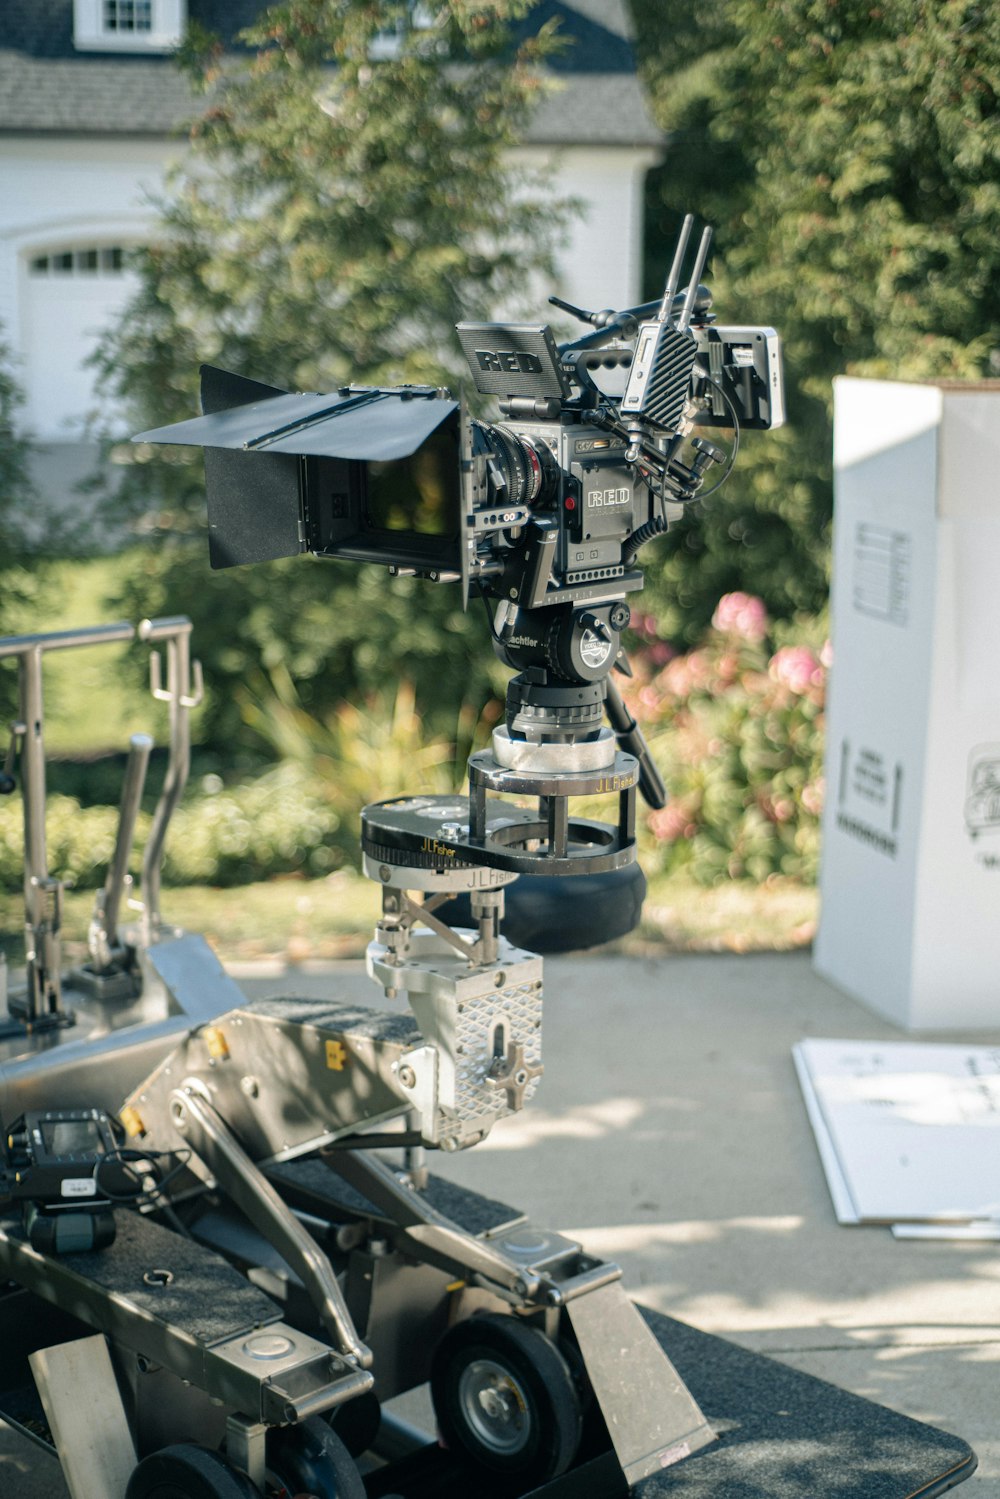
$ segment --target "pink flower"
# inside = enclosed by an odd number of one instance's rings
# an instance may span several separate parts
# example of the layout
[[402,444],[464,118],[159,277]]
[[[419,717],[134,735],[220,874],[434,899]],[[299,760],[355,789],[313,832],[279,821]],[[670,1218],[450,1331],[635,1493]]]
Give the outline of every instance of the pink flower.
[[645,636],[647,640],[654,641],[658,638],[657,620],[653,614],[633,613],[631,620],[631,627],[634,632]]
[[824,780],[821,776],[815,781],[807,783],[802,789],[802,804],[805,810],[812,815],[817,816],[822,812],[825,786]]
[[690,814],[679,802],[669,802],[666,807],[652,812],[648,819],[649,828],[659,840],[666,842],[673,842],[682,837],[689,838],[693,836],[695,828],[690,818]]
[[679,699],[685,699],[698,690],[706,687],[711,680],[713,668],[708,655],[704,650],[695,650],[683,655],[676,656],[659,672],[658,681],[664,692]]
[[736,635],[750,642],[761,640],[766,634],[769,622],[765,606],[760,598],[741,592],[734,592],[721,596],[712,619],[713,627],[723,633]]
[[773,679],[800,696],[806,694],[811,687],[821,687],[823,682],[823,668],[813,652],[803,645],[780,648],[772,657],[769,664],[769,673]]

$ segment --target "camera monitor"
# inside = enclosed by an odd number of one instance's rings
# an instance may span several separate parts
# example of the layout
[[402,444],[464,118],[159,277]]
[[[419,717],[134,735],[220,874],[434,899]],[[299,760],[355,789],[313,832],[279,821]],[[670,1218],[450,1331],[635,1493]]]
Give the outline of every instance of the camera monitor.
[[143,433],[135,440],[205,447],[210,563],[216,569],[310,552],[325,556],[385,563],[436,573],[464,573],[467,548],[461,547],[463,424],[459,403],[426,386],[386,390],[352,387],[328,394],[294,394],[208,366],[202,366],[202,417]]

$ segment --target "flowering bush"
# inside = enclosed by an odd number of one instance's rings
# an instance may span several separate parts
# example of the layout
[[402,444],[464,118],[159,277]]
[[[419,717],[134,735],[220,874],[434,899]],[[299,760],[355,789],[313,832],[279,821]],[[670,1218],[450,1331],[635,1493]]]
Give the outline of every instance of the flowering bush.
[[[816,875],[823,790],[822,769],[824,710],[829,648],[779,638],[759,598],[736,592],[720,599],[709,635],[699,648],[661,663],[647,621],[640,623],[638,649],[632,648],[636,675],[625,691],[630,707],[648,739],[672,797],[664,809],[646,814],[643,839],[647,869],[673,870],[683,866],[706,885],[728,877],[762,881],[776,875],[812,882]],[[799,634],[810,634],[810,626],[800,625]]]
[[[242,705],[245,717],[259,716],[282,759],[265,773],[228,787],[215,775],[191,783],[171,822],[162,872],[165,884],[240,885],[286,872],[320,876],[358,860],[360,808],[389,794],[455,790],[455,744],[427,734],[417,713],[413,685],[402,681],[392,695],[340,706],[323,721],[317,721],[300,707],[290,679],[278,678],[281,689],[262,701],[247,694]],[[48,863],[53,874],[82,889],[102,884],[114,849],[118,809],[102,805],[83,807],[71,796],[49,795],[46,813]],[[21,798],[0,798],[0,888],[17,890],[23,881],[23,819]],[[150,823],[148,815],[139,815],[133,869],[139,865]],[[462,724],[457,732],[471,734],[476,724]]]

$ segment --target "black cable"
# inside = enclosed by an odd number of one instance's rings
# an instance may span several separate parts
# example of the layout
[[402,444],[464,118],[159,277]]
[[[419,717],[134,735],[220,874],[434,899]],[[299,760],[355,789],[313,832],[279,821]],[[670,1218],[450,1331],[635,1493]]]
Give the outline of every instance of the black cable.
[[625,567],[630,567],[640,549],[648,542],[668,529],[668,519],[662,515],[658,515],[651,518],[631,534],[623,548],[622,557],[622,562]]
[[494,628],[493,617],[490,611],[489,599],[485,593],[480,593],[487,614],[488,626],[491,638],[493,642],[499,645],[503,644],[502,636],[498,635]]
[[[120,1148],[103,1156],[94,1164],[93,1177],[99,1193],[113,1203],[168,1205],[165,1196],[166,1188],[186,1168],[192,1153],[189,1149],[177,1152],[161,1151],[147,1151]],[[134,1180],[136,1188],[135,1192],[117,1192],[106,1187],[100,1180],[102,1168],[112,1163],[117,1164],[126,1176]],[[159,1170],[157,1162],[162,1159],[175,1159],[176,1163],[164,1176],[154,1179],[153,1187],[144,1187],[138,1173],[131,1169],[131,1163],[146,1163],[150,1169],[149,1174],[156,1174]],[[157,1203],[157,1199],[163,1199],[163,1203]]]
[[707,380],[715,387],[726,404],[732,417],[732,422],[734,433],[734,441],[729,457],[729,461],[721,477],[711,489],[698,496],[698,500],[704,500],[709,498],[718,491],[727,480],[733,470],[740,447],[740,428],[738,414],[733,402],[721,384],[710,376],[706,376]]

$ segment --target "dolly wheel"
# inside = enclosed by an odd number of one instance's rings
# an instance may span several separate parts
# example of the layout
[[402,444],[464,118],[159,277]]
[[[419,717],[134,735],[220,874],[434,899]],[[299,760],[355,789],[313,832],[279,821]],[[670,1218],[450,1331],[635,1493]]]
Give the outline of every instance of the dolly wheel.
[[431,1393],[441,1436],[448,1448],[463,1450],[469,1458],[497,1472],[519,1477],[535,1486],[567,1470],[576,1455],[582,1432],[581,1406],[573,1378],[563,1354],[541,1331],[507,1315],[483,1314],[457,1324],[440,1341],[432,1362]]
[[187,1442],[166,1447],[145,1457],[133,1471],[127,1486],[125,1499],[260,1499],[259,1491],[246,1475],[232,1468],[221,1455],[210,1449]]
[[365,1488],[358,1469],[344,1444],[324,1420],[314,1417],[293,1426],[270,1429],[267,1439],[267,1468],[278,1499],[306,1494],[317,1499],[365,1499]]

